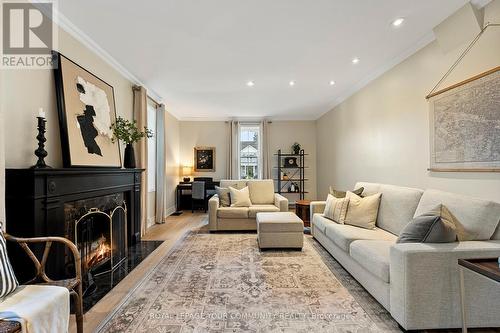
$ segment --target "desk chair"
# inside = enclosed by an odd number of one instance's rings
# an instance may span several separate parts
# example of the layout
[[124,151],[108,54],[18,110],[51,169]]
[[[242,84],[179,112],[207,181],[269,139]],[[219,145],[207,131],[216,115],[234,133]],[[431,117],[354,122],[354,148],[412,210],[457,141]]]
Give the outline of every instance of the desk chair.
[[208,203],[206,190],[205,181],[193,181],[192,184],[192,196],[191,203],[192,213],[196,207],[201,207],[203,208],[205,213],[207,212],[207,205]]

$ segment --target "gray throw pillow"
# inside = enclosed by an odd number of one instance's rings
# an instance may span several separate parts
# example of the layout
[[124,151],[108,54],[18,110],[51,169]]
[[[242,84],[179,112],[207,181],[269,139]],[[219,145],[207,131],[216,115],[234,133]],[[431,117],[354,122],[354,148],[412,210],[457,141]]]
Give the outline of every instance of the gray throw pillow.
[[221,208],[222,207],[229,207],[231,203],[230,200],[230,193],[229,188],[224,188],[216,186],[215,185],[216,194],[218,195]]
[[[346,191],[341,191],[337,190],[331,186],[330,187],[328,192],[336,198],[345,198],[346,196]],[[360,187],[360,188],[353,190],[352,193],[357,194],[355,195],[361,196],[362,192],[364,191],[364,187]]]
[[397,240],[397,243],[444,243],[455,242],[457,239],[457,235],[455,226],[447,222],[440,216],[432,213],[425,214],[415,217],[411,222],[407,224],[400,234]]

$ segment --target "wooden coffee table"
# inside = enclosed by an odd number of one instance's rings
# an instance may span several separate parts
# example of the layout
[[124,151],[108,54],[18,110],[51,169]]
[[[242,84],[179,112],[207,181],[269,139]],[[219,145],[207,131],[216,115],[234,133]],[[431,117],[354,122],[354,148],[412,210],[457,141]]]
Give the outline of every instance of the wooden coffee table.
[[298,200],[295,205],[296,211],[296,215],[300,218],[301,218],[304,223],[305,228],[306,227],[310,227],[310,206],[311,200]]
[[[464,271],[464,269],[468,269],[486,277],[498,283],[500,283],[500,271],[498,258],[484,258],[480,259],[458,259],[459,270],[460,276],[460,293],[461,301],[462,323],[462,332],[466,333],[467,331],[466,317],[465,298]],[[500,285],[498,286],[500,289]]]

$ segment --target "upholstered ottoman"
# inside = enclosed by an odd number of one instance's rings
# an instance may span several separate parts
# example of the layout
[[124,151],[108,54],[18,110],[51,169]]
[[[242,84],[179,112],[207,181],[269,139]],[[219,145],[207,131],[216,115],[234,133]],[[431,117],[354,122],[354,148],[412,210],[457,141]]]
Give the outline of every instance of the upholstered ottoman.
[[301,249],[303,246],[304,228],[303,221],[298,216],[291,212],[264,212],[260,213],[257,213],[256,218],[258,238],[259,247],[262,249],[269,248],[297,248]]

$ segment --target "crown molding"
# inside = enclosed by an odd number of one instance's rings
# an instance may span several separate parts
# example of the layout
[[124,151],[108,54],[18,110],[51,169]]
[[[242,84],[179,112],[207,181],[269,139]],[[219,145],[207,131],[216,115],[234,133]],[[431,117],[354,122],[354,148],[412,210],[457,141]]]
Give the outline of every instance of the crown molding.
[[[154,90],[150,88],[118,61],[96,42],[68,19],[59,9],[56,0],[53,10],[53,21],[58,27],[62,29],[103,60],[125,78],[135,85],[139,85],[145,87],[149,96],[159,104],[163,103],[163,97]],[[31,0],[29,1],[36,5],[41,0]],[[168,112],[177,118],[179,117],[170,111]],[[43,11],[41,7],[39,9]]]

